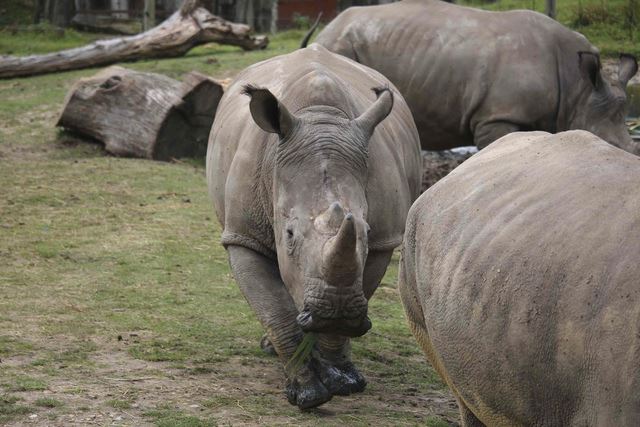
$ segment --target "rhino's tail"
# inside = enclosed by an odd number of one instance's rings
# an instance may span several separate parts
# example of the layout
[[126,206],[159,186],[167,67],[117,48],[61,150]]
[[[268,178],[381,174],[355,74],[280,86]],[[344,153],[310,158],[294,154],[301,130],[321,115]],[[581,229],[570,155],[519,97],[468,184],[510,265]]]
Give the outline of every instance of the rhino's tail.
[[309,41],[319,24],[323,13],[321,12],[320,12],[317,17],[314,23],[306,34],[301,43],[300,48],[306,48]]

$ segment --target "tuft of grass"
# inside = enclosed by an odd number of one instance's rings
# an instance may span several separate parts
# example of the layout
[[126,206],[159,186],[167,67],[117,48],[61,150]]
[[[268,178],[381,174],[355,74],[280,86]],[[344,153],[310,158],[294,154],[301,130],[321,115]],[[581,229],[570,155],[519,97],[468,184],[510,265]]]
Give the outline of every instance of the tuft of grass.
[[42,397],[44,398],[39,398],[34,401],[34,405],[42,407],[51,408],[60,407],[64,405],[64,403],[54,398],[48,397]]
[[7,336],[0,336],[0,356],[12,356],[24,354],[33,350],[33,346],[31,343],[13,337]]
[[13,392],[40,391],[48,389],[46,383],[42,380],[35,378],[27,376],[19,376],[14,379],[14,382],[6,385],[7,390]]
[[111,399],[106,402],[108,406],[112,407],[112,408],[124,410],[132,408],[131,407],[131,402],[127,400],[115,399]]
[[214,409],[222,408],[230,406],[235,405],[237,401],[237,399],[228,396],[221,395],[214,397],[210,398],[203,402],[202,405],[207,408]]
[[295,376],[298,372],[307,362],[310,358],[313,350],[318,339],[317,335],[314,333],[305,333],[304,337],[298,345],[294,353],[285,366],[285,370],[291,377]]
[[427,417],[426,422],[427,427],[450,427],[450,423],[438,416],[431,416]]
[[148,411],[144,413],[145,416],[153,419],[157,427],[213,427],[218,425],[215,421],[202,419],[198,417],[186,414],[182,410],[175,409],[168,405],[162,405],[154,410]]
[[172,340],[155,339],[148,342],[144,342],[137,344],[130,349],[130,354],[136,358],[149,361],[163,362],[172,361],[170,362],[184,361],[194,354],[193,349],[181,339],[177,338]]
[[30,413],[34,409],[28,406],[16,404],[20,399],[14,396],[8,395],[0,395],[0,426],[11,421],[18,416]]

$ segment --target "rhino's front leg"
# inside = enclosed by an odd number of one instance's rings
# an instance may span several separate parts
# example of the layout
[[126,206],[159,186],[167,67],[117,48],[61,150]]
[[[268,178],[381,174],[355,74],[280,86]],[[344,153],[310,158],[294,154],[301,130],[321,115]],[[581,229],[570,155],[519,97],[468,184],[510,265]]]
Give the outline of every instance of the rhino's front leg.
[[[320,334],[318,342],[318,351],[314,358],[314,367],[322,381],[333,395],[346,395],[363,391],[366,386],[366,380],[351,361],[351,350],[350,339],[344,336],[328,334]],[[394,250],[377,250],[371,249],[368,254],[362,279],[363,291],[366,298],[370,299],[377,288],[385,273]]]
[[[234,277],[244,296],[258,317],[279,357],[284,365],[291,358],[302,338],[303,334],[296,321],[297,312],[295,305],[282,280],[276,263],[263,255],[245,247],[230,245],[227,249],[229,256],[229,261]],[[323,384],[309,363],[301,368],[292,378],[287,377],[286,393],[290,402],[304,409],[320,405],[331,399],[332,395]]]
[[352,393],[360,392],[364,390],[366,386],[366,380],[355,367],[351,360],[351,352],[350,339],[344,336],[327,334],[320,334],[317,347],[317,351],[314,353],[313,366],[319,377],[322,382],[333,395],[348,395]]

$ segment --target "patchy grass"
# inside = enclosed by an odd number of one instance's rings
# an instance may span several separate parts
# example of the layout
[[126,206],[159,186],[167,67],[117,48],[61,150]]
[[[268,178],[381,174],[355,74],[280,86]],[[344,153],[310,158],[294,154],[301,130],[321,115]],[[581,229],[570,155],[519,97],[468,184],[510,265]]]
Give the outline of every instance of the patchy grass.
[[[27,412],[38,414],[53,426],[98,424],[120,417],[124,423],[191,426],[224,424],[329,425],[416,425],[439,420],[449,424],[458,417],[450,397],[422,356],[405,323],[396,288],[397,256],[370,306],[374,330],[353,342],[354,359],[370,382],[364,394],[335,398],[318,410],[302,412],[288,404],[283,394],[283,368],[277,360],[261,353],[258,343],[263,331],[230,275],[226,253],[219,243],[221,230],[207,196],[203,159],[167,163],[107,157],[100,147],[55,129],[55,122],[66,93],[75,80],[97,70],[83,70],[22,79],[0,80],[0,296],[0,358],[0,393],[13,393],[31,404],[3,401],[2,422],[26,422]],[[247,53],[235,48],[212,45],[196,48],[184,58],[140,62],[126,66],[177,76],[194,69],[220,78],[230,76],[251,63],[295,49],[304,31],[292,31],[276,35],[267,50]],[[45,41],[35,37],[28,43],[11,43],[15,54],[38,50]],[[6,53],[7,40],[19,36],[0,31],[0,53]],[[65,33],[63,46],[82,42]],[[48,406],[43,399],[59,402],[62,406]]]
[[3,384],[6,391],[13,392],[39,391],[46,390],[47,386],[46,382],[40,379],[22,375],[20,375],[13,378],[13,381]]
[[17,404],[20,400],[19,398],[11,395],[0,395],[0,425],[4,425],[8,423],[18,417],[23,416],[32,412],[33,408],[21,404]]

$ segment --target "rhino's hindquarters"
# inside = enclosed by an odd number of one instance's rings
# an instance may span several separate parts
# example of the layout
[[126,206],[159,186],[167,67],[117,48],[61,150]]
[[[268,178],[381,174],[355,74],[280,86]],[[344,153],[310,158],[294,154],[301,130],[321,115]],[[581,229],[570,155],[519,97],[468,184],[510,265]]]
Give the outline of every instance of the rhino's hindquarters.
[[640,175],[638,159],[585,132],[573,131],[559,134],[531,133],[511,134],[487,148],[423,194],[409,210],[401,268],[399,289],[411,328],[431,363],[458,399],[466,425],[478,425],[478,419],[486,425],[597,426],[635,426],[640,418],[640,322],[640,272],[637,261],[640,250],[640,199],[636,190]]

